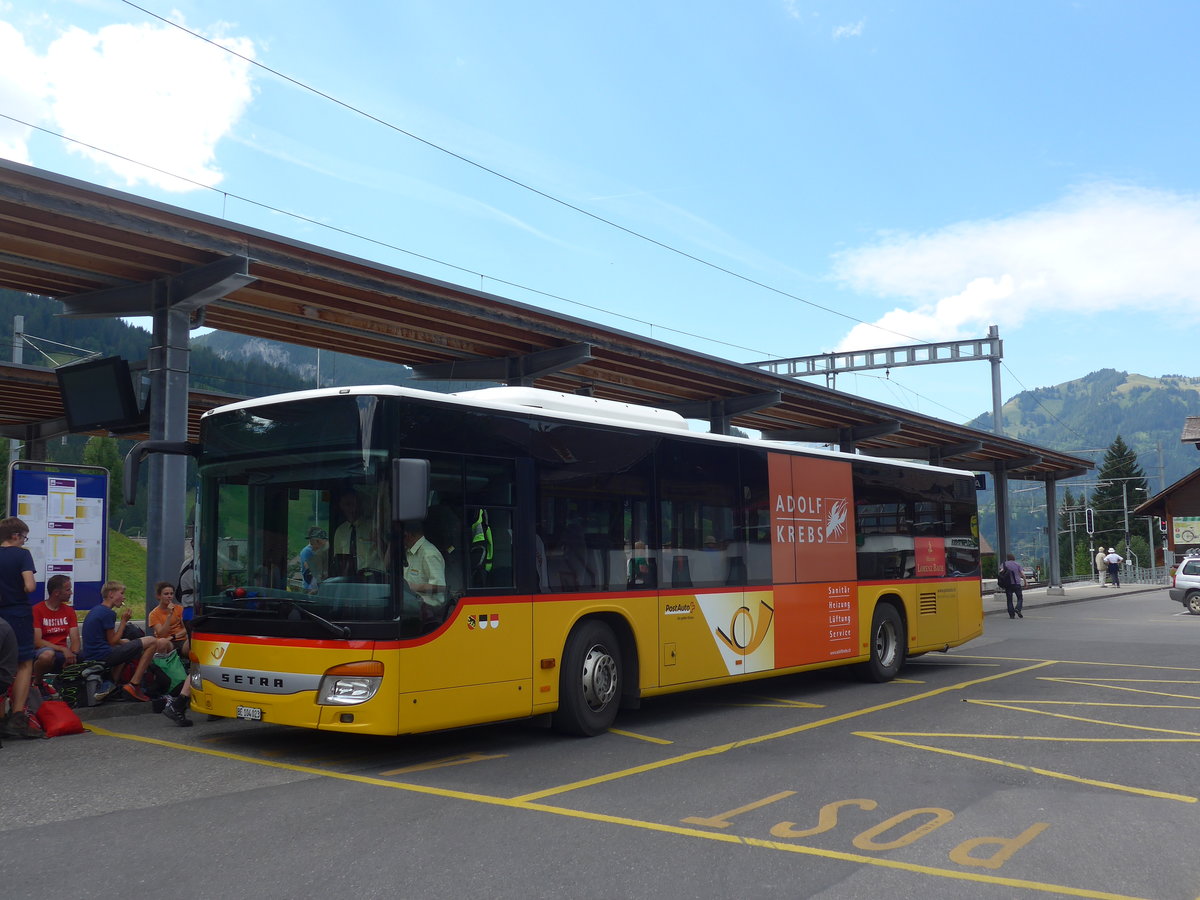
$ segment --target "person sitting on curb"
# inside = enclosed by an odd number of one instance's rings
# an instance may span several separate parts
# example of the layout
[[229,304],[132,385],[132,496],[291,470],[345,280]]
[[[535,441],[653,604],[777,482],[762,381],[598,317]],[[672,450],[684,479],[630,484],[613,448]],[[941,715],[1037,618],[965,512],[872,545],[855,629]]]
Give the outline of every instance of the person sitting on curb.
[[184,611],[183,607],[175,603],[176,587],[169,582],[161,581],[156,584],[155,593],[159,604],[151,610],[148,616],[148,623],[155,637],[168,639],[179,654],[181,659],[187,659],[190,647],[187,630],[183,619]]
[[[87,613],[82,628],[83,647],[85,659],[103,662],[112,669],[115,682],[120,666],[137,659],[136,668],[130,681],[121,686],[125,693],[136,701],[147,702],[151,699],[140,689],[142,679],[156,652],[166,654],[174,649],[169,639],[147,636],[131,640],[122,637],[131,616],[130,610],[124,606],[126,586],[118,581],[108,581],[101,588],[102,602]],[[121,608],[119,627],[116,611]]]
[[72,595],[72,584],[69,575],[57,574],[50,577],[45,584],[46,599],[34,606],[33,611],[35,655],[33,670],[34,684],[41,685],[44,676],[49,673],[61,672],[64,666],[76,664],[81,646],[77,614],[69,602]]
[[173,684],[165,698],[161,698],[154,701],[155,709],[159,709],[160,701],[162,704],[160,712],[181,727],[191,727],[193,722],[187,715],[190,704],[191,688],[190,680],[185,675],[181,681]]

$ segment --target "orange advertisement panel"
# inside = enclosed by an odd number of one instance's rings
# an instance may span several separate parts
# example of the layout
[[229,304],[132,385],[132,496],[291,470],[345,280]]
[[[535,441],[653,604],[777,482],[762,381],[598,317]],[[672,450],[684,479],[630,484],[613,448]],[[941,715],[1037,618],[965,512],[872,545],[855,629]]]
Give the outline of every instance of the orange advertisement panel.
[[775,666],[782,668],[818,663],[855,656],[858,643],[858,628],[854,584],[849,582],[798,585],[776,588],[775,596]]
[[946,576],[945,538],[914,537],[915,565],[915,578],[932,577],[940,578]]
[[854,540],[854,509],[850,463],[772,453],[769,457],[771,503],[773,580],[776,584],[851,581],[856,578],[856,550]]

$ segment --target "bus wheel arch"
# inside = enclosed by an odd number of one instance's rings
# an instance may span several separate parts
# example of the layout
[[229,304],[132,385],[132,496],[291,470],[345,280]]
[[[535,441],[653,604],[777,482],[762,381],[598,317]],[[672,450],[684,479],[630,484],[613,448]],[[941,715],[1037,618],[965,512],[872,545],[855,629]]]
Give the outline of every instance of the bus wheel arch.
[[[629,678],[634,667],[625,662],[635,658],[628,626],[619,617],[593,616],[578,621],[568,635],[561,658],[559,685],[559,708],[552,715],[553,728],[562,733],[583,736],[593,736],[604,732],[612,725],[622,701],[622,694],[629,690]],[[621,633],[628,635],[623,641]]]
[[872,621],[868,638],[870,655],[868,660],[860,665],[859,671],[864,679],[879,683],[890,681],[898,674],[904,663],[907,645],[907,632],[902,603],[898,597],[887,596],[879,599],[872,614]]

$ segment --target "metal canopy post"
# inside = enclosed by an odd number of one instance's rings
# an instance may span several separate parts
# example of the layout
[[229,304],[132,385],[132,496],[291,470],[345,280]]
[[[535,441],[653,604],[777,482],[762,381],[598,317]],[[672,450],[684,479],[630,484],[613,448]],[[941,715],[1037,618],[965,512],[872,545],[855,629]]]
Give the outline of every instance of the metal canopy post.
[[1047,595],[1062,595],[1064,591],[1061,580],[1059,557],[1057,518],[1057,482],[1048,478],[1045,483],[1047,532],[1048,544],[1047,562],[1049,583],[1047,589]]
[[[187,404],[189,369],[189,311],[173,306],[165,286],[158,292],[153,311],[153,341],[148,358],[150,418],[149,431],[152,440],[187,441]],[[153,454],[149,460],[148,475],[148,504],[147,609],[150,603],[152,585],[159,580],[175,580],[181,569],[185,536],[184,515],[186,492],[187,459],[181,456]]]

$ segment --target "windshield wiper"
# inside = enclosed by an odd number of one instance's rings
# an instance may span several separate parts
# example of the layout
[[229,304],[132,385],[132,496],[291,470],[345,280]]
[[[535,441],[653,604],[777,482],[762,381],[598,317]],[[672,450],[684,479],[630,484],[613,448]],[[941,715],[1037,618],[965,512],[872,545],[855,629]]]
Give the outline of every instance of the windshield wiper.
[[292,603],[292,607],[303,615],[318,623],[327,629],[332,634],[343,639],[350,639],[351,629],[347,626],[340,626],[328,620],[308,609],[300,603],[292,601],[284,601]]

